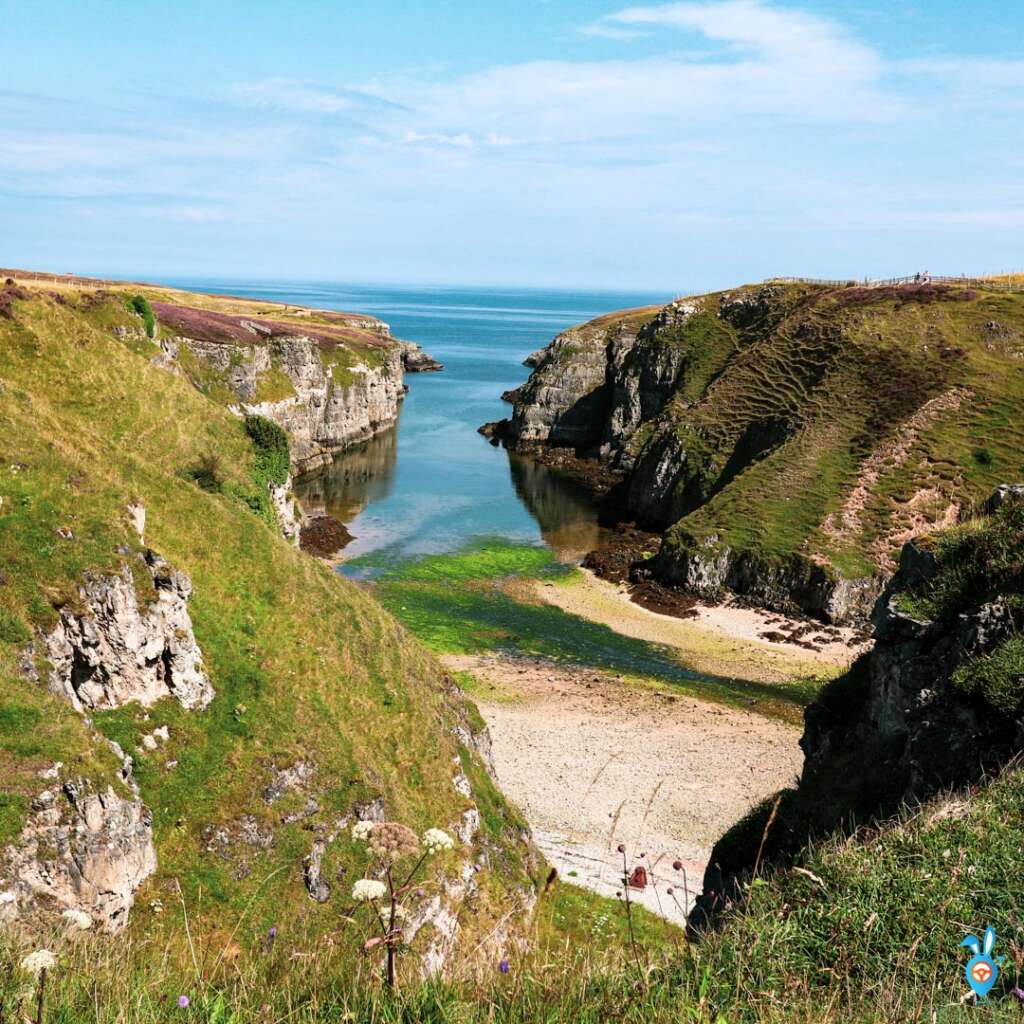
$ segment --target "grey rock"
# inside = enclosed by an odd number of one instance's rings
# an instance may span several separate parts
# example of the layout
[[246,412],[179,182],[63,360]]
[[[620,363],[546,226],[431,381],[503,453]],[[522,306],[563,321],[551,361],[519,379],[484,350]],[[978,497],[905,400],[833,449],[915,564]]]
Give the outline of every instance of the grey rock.
[[78,711],[112,709],[133,701],[148,707],[164,697],[172,697],[189,710],[207,706],[214,695],[194,633],[187,606],[192,590],[190,578],[150,552],[133,567],[151,576],[156,599],[147,606],[140,606],[130,565],[125,564],[118,576],[87,575],[76,605],[62,608],[57,626],[42,641],[51,666],[48,683],[52,691],[67,698]]
[[986,501],[983,507],[986,514],[994,514],[1006,501],[1024,499],[1024,484],[1005,484],[999,486]]
[[397,342],[401,350],[403,365],[406,372],[437,372],[444,369],[443,364],[424,352],[421,346],[412,342]]
[[328,880],[323,876],[323,858],[326,852],[326,842],[322,839],[315,839],[311,849],[304,862],[304,880],[308,894],[316,903],[325,903],[330,898],[331,886]]
[[[344,379],[335,379],[336,370],[324,362],[318,342],[305,336],[286,336],[247,346],[204,341],[180,337],[163,342],[165,359],[180,365],[179,355],[183,346],[195,357],[221,374],[239,401],[238,411],[261,415],[276,422],[290,433],[293,472],[304,473],[330,462],[334,454],[395,425],[404,394],[403,367],[405,356],[404,346],[393,341],[381,350],[381,366],[358,362],[344,370]],[[256,402],[259,376],[276,367],[289,378],[295,394],[272,402]]]
[[125,925],[138,888],[157,868],[150,813],[140,800],[122,798],[110,787],[95,793],[88,782],[82,780],[68,781],[58,792],[48,791],[34,799],[31,814],[17,839],[0,856],[0,873],[7,882],[0,881],[0,888],[14,896],[6,901],[8,914],[20,916],[37,913],[47,906],[84,911],[107,932],[119,932]]
[[272,782],[263,790],[263,800],[271,806],[289,792],[300,787],[310,780],[315,773],[316,767],[314,763],[310,761],[301,760],[286,768],[282,769],[272,766]]

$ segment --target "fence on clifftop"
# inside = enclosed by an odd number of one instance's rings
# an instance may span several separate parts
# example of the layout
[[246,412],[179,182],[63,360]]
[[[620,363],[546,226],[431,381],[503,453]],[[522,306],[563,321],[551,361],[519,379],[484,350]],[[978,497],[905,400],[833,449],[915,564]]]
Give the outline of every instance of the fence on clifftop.
[[790,276],[777,276],[766,279],[764,283],[800,283],[837,288],[852,287],[870,288],[897,287],[905,285],[941,284],[995,291],[1015,292],[1024,291],[1024,272],[989,276],[969,277],[965,275],[957,276],[944,276],[923,274],[885,279],[824,279]]

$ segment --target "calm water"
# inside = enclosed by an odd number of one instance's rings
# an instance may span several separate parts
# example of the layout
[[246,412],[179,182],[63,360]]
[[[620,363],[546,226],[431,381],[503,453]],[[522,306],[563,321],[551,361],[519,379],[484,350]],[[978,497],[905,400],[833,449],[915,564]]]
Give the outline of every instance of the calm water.
[[568,326],[615,309],[667,301],[670,296],[635,293],[595,293],[497,289],[416,288],[298,284],[243,284],[227,281],[178,281],[186,287],[373,314],[391,325],[394,336],[417,342],[446,366],[442,373],[407,375],[409,390],[396,428],[343,455],[326,471],[298,482],[299,497],[307,507],[322,507],[345,523],[355,539],[344,550],[345,571],[357,576],[376,565],[417,554],[453,551],[480,537],[549,544],[561,558],[577,557],[594,545],[597,529],[594,509],[585,491],[563,476],[492,446],[476,432],[481,424],[510,414],[499,394],[523,382],[528,374],[521,360]]

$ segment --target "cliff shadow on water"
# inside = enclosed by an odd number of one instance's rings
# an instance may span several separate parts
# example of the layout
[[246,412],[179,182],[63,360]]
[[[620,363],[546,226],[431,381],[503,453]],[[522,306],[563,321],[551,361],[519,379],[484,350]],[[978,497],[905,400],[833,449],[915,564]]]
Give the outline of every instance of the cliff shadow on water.
[[295,494],[307,516],[329,516],[344,524],[349,522],[372,502],[386,499],[394,487],[398,445],[397,428],[392,428],[337,456],[329,465],[319,471],[303,475],[294,481]]
[[536,521],[544,541],[560,561],[578,561],[599,544],[600,538],[597,506],[591,493],[585,487],[563,474],[536,461],[508,452],[509,469],[516,494]]

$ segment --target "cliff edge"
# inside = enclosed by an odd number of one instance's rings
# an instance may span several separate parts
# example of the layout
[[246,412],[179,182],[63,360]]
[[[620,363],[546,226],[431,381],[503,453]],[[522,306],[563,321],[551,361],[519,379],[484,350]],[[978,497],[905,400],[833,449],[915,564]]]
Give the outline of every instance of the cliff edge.
[[985,289],[983,281],[970,288],[940,283],[877,287],[773,283],[677,300],[663,307],[622,311],[567,330],[526,361],[533,371],[525,384],[504,396],[513,406],[510,419],[483,428],[517,451],[571,468],[603,490],[616,517],[662,535],[657,555],[631,558],[633,580],[652,578],[713,600],[730,592],[767,608],[807,613],[835,623],[864,624],[897,564],[901,544],[915,536],[950,524],[1001,480],[1017,473],[1024,428],[1011,411],[1024,397],[1024,294]]

